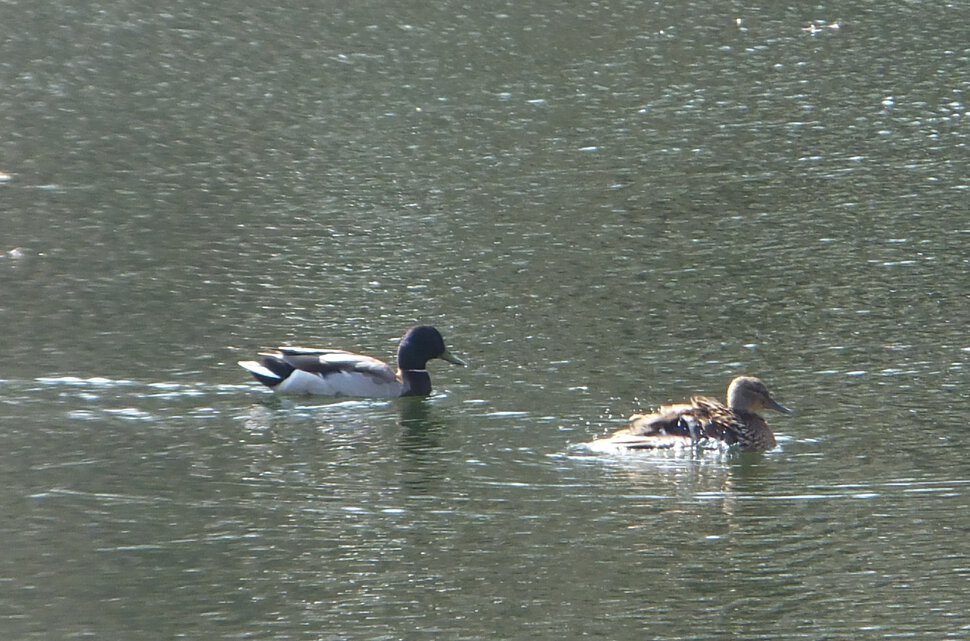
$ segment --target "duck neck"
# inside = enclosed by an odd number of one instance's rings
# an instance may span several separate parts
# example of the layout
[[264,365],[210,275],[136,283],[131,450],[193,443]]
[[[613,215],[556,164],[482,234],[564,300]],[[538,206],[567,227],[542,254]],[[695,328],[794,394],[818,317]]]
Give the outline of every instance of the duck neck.
[[741,416],[743,420],[744,430],[740,437],[741,449],[745,451],[758,451],[773,449],[777,444],[774,436],[766,421],[760,415],[753,413],[742,413]]
[[428,396],[431,392],[431,381],[429,373],[426,369],[408,369],[400,366],[399,374],[404,384],[404,388],[402,396]]
[[761,415],[749,410],[736,409],[732,408],[732,411],[740,417],[745,423],[753,425],[758,424],[762,424],[766,425],[766,422]]

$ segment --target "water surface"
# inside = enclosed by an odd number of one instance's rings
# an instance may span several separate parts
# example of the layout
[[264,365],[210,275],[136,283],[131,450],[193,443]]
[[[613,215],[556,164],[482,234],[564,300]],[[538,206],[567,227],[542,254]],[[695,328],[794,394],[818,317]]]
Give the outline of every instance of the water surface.
[[[598,637],[617,639],[967,638],[970,567],[966,415],[970,413],[966,93],[970,88],[967,9],[947,3],[842,6],[598,3],[558,8],[521,5],[340,3],[225,6],[203,2],[161,10],[132,3],[69,5],[53,0],[0,7],[0,323],[0,503],[2,510],[0,629],[4,638],[460,639]],[[279,343],[340,346],[387,358],[406,326],[433,322],[471,368],[432,363],[433,397],[389,402],[274,398],[234,363]],[[698,393],[718,396],[736,373],[759,374],[796,416],[771,418],[781,446],[763,455],[609,457],[592,454],[581,444],[620,426],[627,414]]]

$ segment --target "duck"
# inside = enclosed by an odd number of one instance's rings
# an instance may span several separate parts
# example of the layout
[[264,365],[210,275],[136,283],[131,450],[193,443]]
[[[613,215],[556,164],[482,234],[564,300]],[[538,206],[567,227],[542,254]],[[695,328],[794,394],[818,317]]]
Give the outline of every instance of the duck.
[[448,351],[441,333],[433,326],[419,325],[409,329],[399,341],[396,369],[376,358],[343,350],[296,347],[280,347],[273,351],[260,354],[261,360],[238,361],[239,365],[248,371],[260,382],[280,394],[343,397],[380,398],[387,399],[409,396],[429,396],[432,390],[431,380],[426,367],[429,360],[439,359],[465,367],[465,362]]
[[647,414],[635,414],[630,417],[628,426],[592,443],[592,449],[633,450],[668,449],[680,446],[697,446],[707,450],[735,445],[740,451],[768,451],[777,445],[775,436],[765,420],[758,412],[772,410],[787,415],[793,414],[792,410],[773,399],[765,383],[755,376],[738,376],[731,381],[727,390],[726,404],[708,397],[694,396],[686,403],[662,406],[655,412]]

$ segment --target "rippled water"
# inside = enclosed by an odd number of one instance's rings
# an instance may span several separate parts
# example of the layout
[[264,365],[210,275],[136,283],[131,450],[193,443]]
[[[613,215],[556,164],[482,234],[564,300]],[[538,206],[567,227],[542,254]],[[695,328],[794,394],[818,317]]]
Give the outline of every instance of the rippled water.
[[[569,6],[368,3],[226,7],[203,2],[161,10],[124,3],[69,6],[54,1],[0,6],[0,323],[0,537],[0,637],[15,639],[117,638],[446,639],[598,637],[615,639],[968,638],[970,506],[966,419],[970,412],[967,181],[968,10],[947,3],[845,6],[599,3]],[[403,329],[416,322],[434,322],[469,369],[432,362],[433,397],[389,402],[275,398],[234,363],[277,343],[334,345],[389,358]],[[604,456],[583,447],[633,412],[700,393],[720,396],[732,375],[759,374],[796,416],[771,418],[780,446],[767,454]]]
[[[892,637],[931,631],[959,638],[965,615],[962,587],[970,572],[964,542],[967,481],[960,451],[936,446],[887,474],[883,453],[810,438],[782,437],[780,450],[765,455],[596,457],[569,443],[584,430],[529,411],[498,411],[495,403],[472,403],[442,394],[424,401],[318,403],[273,399],[240,385],[202,390],[200,386],[52,377],[26,384],[6,382],[5,457],[5,629],[19,636],[94,634],[109,636],[227,636],[339,638],[464,637],[571,634],[689,638],[868,635]],[[897,462],[915,454],[911,449],[895,454]]]

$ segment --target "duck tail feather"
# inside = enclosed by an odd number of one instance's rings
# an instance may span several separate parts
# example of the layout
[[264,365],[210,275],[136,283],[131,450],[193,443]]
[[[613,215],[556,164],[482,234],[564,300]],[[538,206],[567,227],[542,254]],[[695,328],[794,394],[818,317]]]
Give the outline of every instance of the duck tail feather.
[[260,382],[269,387],[274,387],[284,380],[292,373],[295,368],[281,359],[271,356],[265,356],[261,362],[253,361],[239,361],[238,364],[249,372]]

